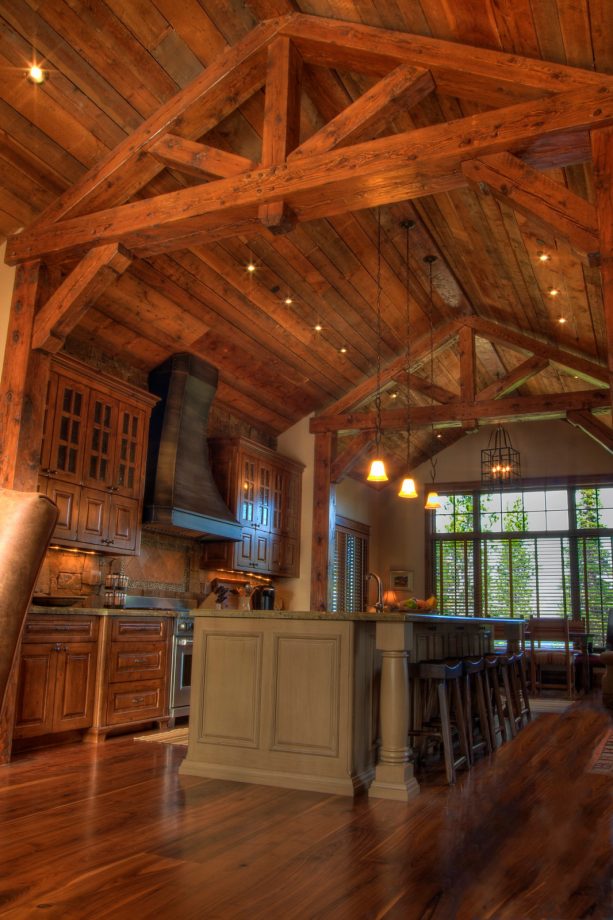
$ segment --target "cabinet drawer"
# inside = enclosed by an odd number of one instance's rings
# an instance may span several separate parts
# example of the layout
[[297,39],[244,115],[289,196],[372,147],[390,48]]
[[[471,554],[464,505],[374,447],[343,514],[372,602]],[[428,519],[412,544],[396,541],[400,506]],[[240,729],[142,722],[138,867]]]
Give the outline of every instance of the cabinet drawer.
[[113,619],[111,634],[112,640],[121,639],[141,638],[154,640],[157,639],[166,639],[168,635],[168,618],[151,617],[139,619],[135,618],[125,618],[117,617]]
[[70,640],[87,641],[96,639],[98,632],[98,617],[88,617],[68,616],[64,617],[36,616],[29,615],[26,620],[23,637],[23,643],[32,642]]
[[111,658],[109,668],[109,682],[115,682],[119,681],[157,679],[162,678],[166,675],[167,644],[163,642],[113,642],[111,646]]
[[161,680],[150,681],[126,682],[109,685],[107,708],[107,725],[113,725],[156,718],[165,714],[166,707],[165,692],[165,682]]

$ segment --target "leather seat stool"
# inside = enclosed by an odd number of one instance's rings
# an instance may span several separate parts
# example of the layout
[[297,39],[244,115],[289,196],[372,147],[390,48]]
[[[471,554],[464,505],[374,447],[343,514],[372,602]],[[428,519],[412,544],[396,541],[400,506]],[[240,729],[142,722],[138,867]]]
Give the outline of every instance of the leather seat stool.
[[[469,769],[471,762],[461,689],[463,670],[462,662],[449,663],[442,661],[425,661],[417,664],[412,668],[414,693],[413,723],[409,730],[410,739],[419,738],[422,743],[414,747],[420,757],[428,739],[436,739],[442,742],[447,782],[452,785],[455,781],[457,768],[463,766]],[[459,751],[457,757],[454,748],[453,731],[458,735]]]
[[485,661],[483,657],[467,657],[462,659],[463,671],[462,691],[469,745],[470,762],[474,762],[475,754],[483,750],[490,754],[493,750],[493,745],[487,708],[484,678],[485,670]]

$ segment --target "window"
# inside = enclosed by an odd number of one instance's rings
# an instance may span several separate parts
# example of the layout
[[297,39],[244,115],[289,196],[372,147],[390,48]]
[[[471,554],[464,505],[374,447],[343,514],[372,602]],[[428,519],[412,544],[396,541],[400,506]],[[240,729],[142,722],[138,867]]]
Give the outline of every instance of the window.
[[597,643],[604,644],[608,611],[613,605],[613,487],[579,486],[532,488],[492,493],[479,490],[441,494],[441,509],[431,514],[432,585],[441,613],[499,617],[562,616],[585,619],[588,632],[593,635]]
[[366,605],[365,588],[365,581],[368,565],[369,526],[341,517],[337,517],[335,531],[335,546],[332,585],[332,612],[355,612],[364,610]]

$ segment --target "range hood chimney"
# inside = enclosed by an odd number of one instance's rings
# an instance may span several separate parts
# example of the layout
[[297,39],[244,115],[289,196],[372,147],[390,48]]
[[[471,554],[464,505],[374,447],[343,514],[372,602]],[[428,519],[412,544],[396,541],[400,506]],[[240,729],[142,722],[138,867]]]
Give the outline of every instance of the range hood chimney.
[[241,527],[221,497],[210,470],[206,434],[209,409],[215,394],[218,378],[217,369],[189,353],[177,353],[149,374],[149,389],[162,399],[154,409],[151,419],[143,520],[145,529],[197,538],[207,541],[238,541],[241,537]]

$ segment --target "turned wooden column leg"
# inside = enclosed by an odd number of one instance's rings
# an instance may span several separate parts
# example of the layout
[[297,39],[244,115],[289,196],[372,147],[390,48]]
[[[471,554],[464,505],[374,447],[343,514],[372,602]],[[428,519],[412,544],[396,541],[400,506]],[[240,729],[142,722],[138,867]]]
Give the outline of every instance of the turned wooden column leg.
[[[369,790],[370,796],[406,801],[419,792],[419,786],[414,776],[413,766],[410,762],[409,731],[409,721],[410,705],[408,663],[409,654],[408,649],[402,647],[404,641],[398,643],[396,636],[397,648],[384,647],[391,643],[379,640],[383,637],[377,632],[377,644],[382,653],[380,696],[380,734],[381,740],[374,781]],[[404,637],[402,631],[398,635]]]

